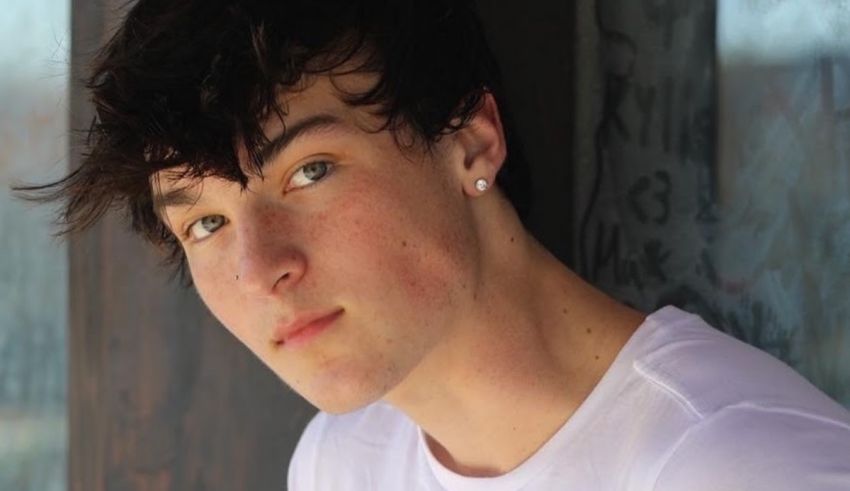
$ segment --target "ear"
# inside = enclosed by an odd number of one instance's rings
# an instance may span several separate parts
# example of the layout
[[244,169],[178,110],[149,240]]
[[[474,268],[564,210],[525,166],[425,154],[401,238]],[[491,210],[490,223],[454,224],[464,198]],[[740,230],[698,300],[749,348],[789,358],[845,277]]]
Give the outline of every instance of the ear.
[[[477,196],[485,193],[488,188],[494,185],[496,176],[506,158],[506,143],[497,105],[494,96],[489,92],[485,92],[480,103],[480,107],[467,125],[455,133],[455,141],[462,158],[462,165],[457,166],[457,171],[465,193],[470,196]],[[487,186],[481,186],[480,179],[486,180]]]

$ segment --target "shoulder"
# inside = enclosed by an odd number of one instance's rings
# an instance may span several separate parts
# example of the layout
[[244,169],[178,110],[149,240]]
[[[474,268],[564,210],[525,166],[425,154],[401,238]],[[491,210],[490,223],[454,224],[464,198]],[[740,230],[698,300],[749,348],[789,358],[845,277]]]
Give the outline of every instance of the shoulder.
[[806,489],[817,490],[850,489],[850,413],[782,362],[713,328],[696,316],[668,307],[650,316],[641,354],[634,359],[634,369],[646,380],[691,415],[690,421],[663,455],[654,490],[791,490]]
[[698,316],[684,312],[673,307],[667,307],[648,317],[642,352],[634,360],[633,367],[643,377],[688,408],[698,419],[703,419],[727,407],[746,404],[772,408],[788,408],[850,423],[850,413],[806,380],[785,363],[762,351],[730,336],[710,326]]
[[741,405],[722,409],[691,428],[671,451],[666,462],[660,471],[653,489],[657,491],[688,489],[694,491],[729,491],[745,489],[751,491],[795,491],[799,490],[834,491],[850,489],[850,426],[844,422],[790,409]]
[[[317,413],[304,430],[290,462],[288,475],[289,489],[356,489],[350,481],[357,473],[369,467],[382,466],[384,460],[402,447],[415,446],[417,428],[403,413],[384,403],[377,402],[356,411],[340,415],[335,415],[322,412]],[[336,475],[349,481],[344,487],[333,483]]]

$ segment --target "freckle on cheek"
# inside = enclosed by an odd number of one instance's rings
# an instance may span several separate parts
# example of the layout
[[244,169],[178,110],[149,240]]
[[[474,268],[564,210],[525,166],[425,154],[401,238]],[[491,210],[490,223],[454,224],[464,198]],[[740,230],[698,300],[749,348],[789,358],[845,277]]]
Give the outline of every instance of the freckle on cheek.
[[410,276],[406,278],[405,278],[408,286],[411,291],[415,292],[419,290],[419,284],[415,278],[411,276]]

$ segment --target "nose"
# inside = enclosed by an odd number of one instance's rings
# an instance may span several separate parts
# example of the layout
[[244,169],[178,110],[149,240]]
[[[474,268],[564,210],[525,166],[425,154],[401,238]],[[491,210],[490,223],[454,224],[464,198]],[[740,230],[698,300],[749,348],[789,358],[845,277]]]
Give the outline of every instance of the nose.
[[251,294],[263,296],[276,295],[298,283],[306,269],[306,259],[302,251],[293,244],[289,234],[285,233],[286,227],[276,221],[274,216],[265,216],[261,215],[257,218],[246,219],[236,224],[237,260],[236,282],[239,288]]

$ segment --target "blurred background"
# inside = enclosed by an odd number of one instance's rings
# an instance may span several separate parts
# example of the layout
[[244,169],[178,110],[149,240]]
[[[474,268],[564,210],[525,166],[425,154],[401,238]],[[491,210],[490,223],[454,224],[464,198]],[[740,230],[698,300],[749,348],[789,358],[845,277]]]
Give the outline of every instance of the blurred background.
[[67,247],[48,236],[49,210],[36,208],[11,198],[8,186],[15,180],[57,177],[66,171],[68,150],[70,21],[68,2],[63,0],[35,0],[28,2],[4,2],[0,16],[0,489],[14,491],[61,491],[67,488],[67,362],[68,300]]
[[[512,110],[531,169],[535,196],[528,228],[564,262],[614,296],[648,312],[670,303],[700,314],[715,326],[784,360],[840,403],[850,408],[850,104],[850,0],[526,0],[479,1],[482,19],[504,71]],[[128,233],[121,217],[112,215],[86,233],[58,242],[49,235],[50,210],[13,200],[8,187],[15,182],[45,182],[76,166],[82,150],[79,130],[86,129],[93,116],[81,83],[93,53],[109,36],[128,5],[112,0],[5,2],[0,22],[0,345],[0,489],[13,491],[190,490],[284,489],[288,458],[313,409],[279,382],[208,315],[195,294],[171,281],[154,253]]]

